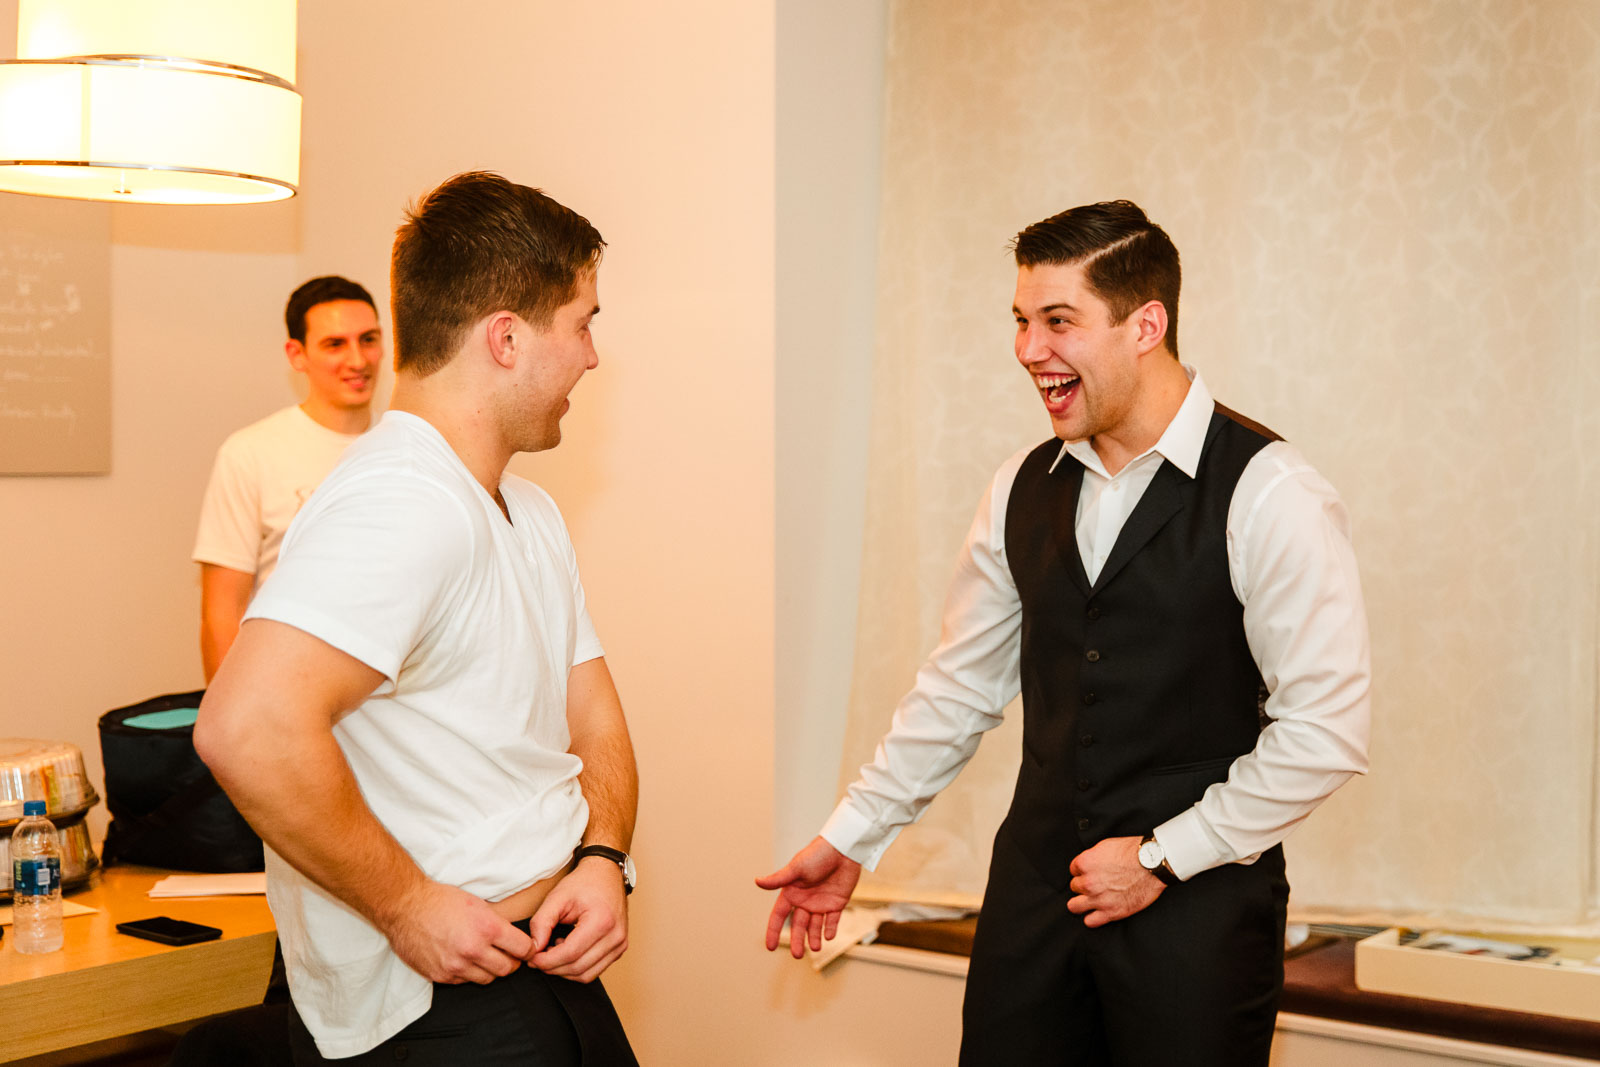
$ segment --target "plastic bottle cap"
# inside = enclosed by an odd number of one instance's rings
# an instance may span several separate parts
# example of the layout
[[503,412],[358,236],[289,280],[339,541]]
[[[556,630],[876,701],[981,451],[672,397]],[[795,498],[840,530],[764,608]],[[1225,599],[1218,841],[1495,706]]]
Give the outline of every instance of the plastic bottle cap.
[[46,802],[41,800],[28,800],[24,802],[24,817],[37,816],[42,816],[46,814]]

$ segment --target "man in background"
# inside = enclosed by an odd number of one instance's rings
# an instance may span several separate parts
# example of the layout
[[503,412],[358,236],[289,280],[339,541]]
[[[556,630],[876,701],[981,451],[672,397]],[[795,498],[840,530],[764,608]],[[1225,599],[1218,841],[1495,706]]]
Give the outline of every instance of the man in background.
[[504,470],[514,453],[555,448],[573,387],[598,361],[591,336],[603,239],[588,221],[538,191],[483,172],[455,176],[425,197],[396,235],[392,265],[397,380],[389,413],[351,448],[297,517],[273,576],[258,592],[200,710],[194,744],[267,847],[268,891],[293,993],[288,1032],[296,1063],[635,1064],[626,1036],[597,977],[625,952],[637,781],[626,721],[587,608],[573,548],[560,513],[547,493]]
[[370,409],[383,357],[382,335],[373,298],[363,286],[337,275],[311,279],[293,292],[286,306],[286,354],[291,367],[305,375],[308,393],[303,403],[283,409],[230,435],[219,449],[204,498],[193,559],[202,566],[201,647],[205,680],[209,683],[234,640],[249,599],[275,566],[282,538],[295,514],[348,447],[370,425]]
[[789,916],[794,956],[832,936],[858,878],[958,772],[1019,690],[1023,699],[1023,753],[1012,806],[997,835],[970,965],[963,1015],[962,1063],[1266,1067],[1281,987],[1287,884],[1280,842],[1337,787],[1366,768],[1370,673],[1367,627],[1347,515],[1335,491],[1286,441],[1215,402],[1197,371],[1178,361],[1179,255],[1169,237],[1130,201],[1079,206],[1026,228],[1016,237],[1015,352],[1051,419],[1054,437],[1009,459],[994,476],[967,536],[946,602],[941,637],[874,756],[813,843],[757,885],[781,891],[768,921],[769,950]]

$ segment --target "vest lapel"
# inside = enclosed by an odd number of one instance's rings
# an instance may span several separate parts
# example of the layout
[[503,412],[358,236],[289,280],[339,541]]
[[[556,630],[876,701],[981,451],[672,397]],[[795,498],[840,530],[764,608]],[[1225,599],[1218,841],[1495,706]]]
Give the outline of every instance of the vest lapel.
[[1084,466],[1068,453],[1051,477],[1060,480],[1061,490],[1055,497],[1055,510],[1051,516],[1052,536],[1059,558],[1074,585],[1087,597],[1090,592],[1090,583],[1079,551],[1075,528],[1077,506],[1084,474]]
[[1164,459],[1155,476],[1121,530],[1111,552],[1094,585],[1094,592],[1102,589],[1184,506],[1179,483],[1188,480],[1186,475]]

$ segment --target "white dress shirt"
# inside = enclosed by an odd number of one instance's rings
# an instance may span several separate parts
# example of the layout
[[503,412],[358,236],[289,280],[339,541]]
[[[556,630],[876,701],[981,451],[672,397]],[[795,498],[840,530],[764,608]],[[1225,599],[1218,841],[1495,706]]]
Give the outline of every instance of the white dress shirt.
[[[1290,444],[1273,441],[1251,458],[1234,489],[1226,525],[1229,568],[1249,647],[1270,694],[1264,709],[1271,720],[1252,751],[1234,761],[1226,782],[1214,784],[1194,806],[1153,829],[1174,872],[1183,880],[1226,862],[1250,862],[1279,842],[1334,790],[1367,767],[1370,674],[1368,629],[1347,514],[1336,492]],[[903,826],[915,821],[975,752],[982,733],[1000,723],[1005,706],[1020,692],[1020,602],[1005,552],[1005,515],[1015,476],[1030,447],[1013,456],[996,473],[967,534],[944,608],[940,641],[895,711],[892,727],[821,831],[835,848],[872,869]],[[1088,578],[1095,581],[1121,529],[1164,461],[1194,478],[1215,402],[1202,379],[1186,365],[1192,384],[1181,407],[1155,446],[1111,476],[1088,441],[1064,443],[1056,465],[1070,455],[1086,467],[1076,511],[1076,538]]]

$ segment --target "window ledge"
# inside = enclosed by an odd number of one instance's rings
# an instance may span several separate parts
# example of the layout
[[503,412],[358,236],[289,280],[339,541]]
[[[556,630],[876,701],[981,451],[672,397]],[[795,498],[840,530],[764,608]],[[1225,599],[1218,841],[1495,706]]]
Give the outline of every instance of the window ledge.
[[[1366,1041],[1396,1047],[1429,1046],[1431,1042],[1455,1040],[1465,1046],[1517,1054],[1514,1063],[1600,1063],[1600,1023],[1481,1008],[1452,1003],[1366,992],[1354,987],[1354,941],[1333,936],[1286,961],[1285,985],[1280,1014],[1286,1029],[1309,1033],[1328,1026],[1366,1035]],[[844,957],[965,978],[976,919],[939,922],[881,923],[875,943],[854,946],[843,953]]]
[[858,944],[845,951],[844,958],[858,960],[966,979],[969,961],[967,957],[944,952],[882,944]]

